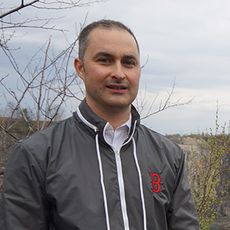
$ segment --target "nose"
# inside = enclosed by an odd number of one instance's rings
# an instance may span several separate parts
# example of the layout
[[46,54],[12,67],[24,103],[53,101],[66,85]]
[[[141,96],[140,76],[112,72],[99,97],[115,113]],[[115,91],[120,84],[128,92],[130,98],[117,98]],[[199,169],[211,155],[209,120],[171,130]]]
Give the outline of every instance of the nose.
[[112,78],[117,79],[118,79],[122,80],[126,78],[126,75],[125,70],[121,63],[119,62],[118,62],[114,64],[112,74]]

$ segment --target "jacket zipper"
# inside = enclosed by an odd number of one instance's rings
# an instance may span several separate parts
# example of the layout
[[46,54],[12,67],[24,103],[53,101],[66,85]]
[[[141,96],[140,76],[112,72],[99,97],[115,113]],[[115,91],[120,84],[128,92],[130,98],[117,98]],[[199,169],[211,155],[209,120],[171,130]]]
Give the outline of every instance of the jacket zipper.
[[123,178],[122,167],[121,162],[120,153],[119,151],[115,151],[115,157],[117,168],[118,178],[119,188],[121,204],[122,213],[124,224],[124,228],[125,230],[129,230],[129,223],[128,219],[126,203],[125,194],[124,182]]

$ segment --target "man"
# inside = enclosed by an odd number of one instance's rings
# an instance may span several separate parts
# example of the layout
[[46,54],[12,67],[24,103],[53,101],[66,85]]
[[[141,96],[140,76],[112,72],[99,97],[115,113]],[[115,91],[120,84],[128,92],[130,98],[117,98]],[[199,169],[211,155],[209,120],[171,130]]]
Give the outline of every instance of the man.
[[9,158],[6,170],[5,181],[5,190],[3,196],[4,230],[45,230],[49,229],[64,230],[171,230],[198,230],[199,226],[193,202],[184,170],[184,155],[179,147],[162,136],[140,124],[139,114],[131,104],[137,95],[141,69],[140,64],[140,53],[138,43],[133,33],[124,25],[119,22],[108,20],[102,20],[90,24],[83,29],[79,37],[79,55],[74,64],[79,77],[85,82],[86,96],[72,117],[34,135],[15,146]]

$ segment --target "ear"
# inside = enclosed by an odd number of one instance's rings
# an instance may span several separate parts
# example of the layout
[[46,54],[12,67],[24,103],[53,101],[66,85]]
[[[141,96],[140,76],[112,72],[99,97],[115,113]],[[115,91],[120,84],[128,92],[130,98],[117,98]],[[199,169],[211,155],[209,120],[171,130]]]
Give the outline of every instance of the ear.
[[74,61],[74,65],[76,72],[80,78],[84,81],[84,69],[83,62],[78,58],[77,57]]

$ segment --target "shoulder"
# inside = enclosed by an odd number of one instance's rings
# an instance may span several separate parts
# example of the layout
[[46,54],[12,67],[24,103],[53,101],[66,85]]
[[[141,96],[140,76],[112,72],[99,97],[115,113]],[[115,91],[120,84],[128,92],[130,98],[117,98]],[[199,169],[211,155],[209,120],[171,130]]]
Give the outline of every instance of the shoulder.
[[169,162],[177,162],[177,164],[179,164],[183,162],[184,158],[184,154],[182,150],[179,145],[169,139],[163,135],[154,131],[151,129],[141,124],[138,128],[138,138],[140,142],[144,143],[144,145],[151,149],[154,149],[155,154],[162,155],[167,158]]
[[180,147],[174,142],[165,136],[149,128],[144,125],[140,124],[138,128],[139,128],[139,135],[143,135],[145,138],[149,139],[159,146],[159,147],[164,148],[173,148],[180,149]]
[[59,138],[64,134],[62,133],[66,133],[71,130],[69,127],[72,127],[73,119],[73,117],[71,117],[64,120],[57,122],[42,130],[36,132],[30,136],[18,142],[26,148],[30,146],[43,145],[45,145],[52,141],[54,139]]
[[67,119],[59,122],[58,122],[43,130],[35,133],[29,137],[25,139],[18,141],[11,149],[8,156],[6,168],[6,174],[9,175],[15,173],[20,174],[20,172],[29,173],[34,171],[39,178],[43,178],[51,160],[56,159],[53,155],[58,149],[62,143],[63,137],[67,138],[71,135],[71,128],[74,124],[75,120],[71,117]]
[[64,136],[70,136],[69,132],[71,132],[71,128],[69,128],[73,126],[74,121],[72,117],[66,119],[53,124],[47,128],[43,130],[37,132],[28,137],[17,142],[13,147],[11,151],[14,154],[18,153],[19,154],[23,154],[31,158],[43,160],[47,157],[49,153],[54,147],[60,143]]

